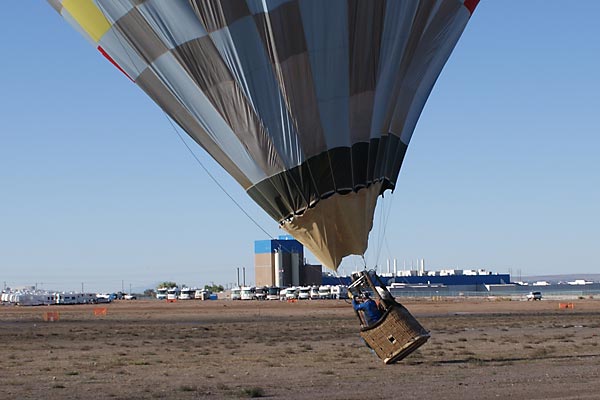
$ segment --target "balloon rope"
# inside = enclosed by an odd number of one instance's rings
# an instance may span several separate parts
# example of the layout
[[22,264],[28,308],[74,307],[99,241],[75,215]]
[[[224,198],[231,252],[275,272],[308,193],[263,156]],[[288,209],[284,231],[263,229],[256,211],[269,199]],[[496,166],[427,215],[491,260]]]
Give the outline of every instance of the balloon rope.
[[387,243],[386,232],[388,223],[392,208],[394,198],[392,193],[390,193],[391,200],[387,203],[387,216],[385,206],[386,202],[382,201],[381,212],[379,222],[379,235],[377,247],[378,247],[376,258],[376,263],[378,263],[382,248],[385,242],[389,254],[389,247]]
[[192,156],[200,166],[213,181],[223,192],[242,212],[244,214],[261,230],[270,238],[273,239],[275,238],[268,232],[251,216],[249,214],[227,191],[218,181],[210,171],[206,167],[197,156],[185,140],[169,116],[163,111],[164,114],[176,134]]
[[385,207],[387,203],[385,198],[383,196],[380,201],[381,201],[381,205],[379,214],[377,220],[377,238],[375,258],[375,266],[379,265],[379,260],[381,253],[383,233],[385,211]]

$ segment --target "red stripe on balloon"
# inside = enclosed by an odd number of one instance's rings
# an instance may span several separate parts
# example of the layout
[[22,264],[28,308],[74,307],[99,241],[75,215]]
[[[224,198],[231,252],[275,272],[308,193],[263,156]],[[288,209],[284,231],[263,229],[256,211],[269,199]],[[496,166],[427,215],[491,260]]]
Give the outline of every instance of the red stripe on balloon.
[[100,46],[97,47],[97,48],[104,57],[109,61],[125,75],[133,82],[135,81],[124,71],[108,53]]
[[464,6],[468,9],[471,15],[472,15],[480,0],[465,0],[464,2]]

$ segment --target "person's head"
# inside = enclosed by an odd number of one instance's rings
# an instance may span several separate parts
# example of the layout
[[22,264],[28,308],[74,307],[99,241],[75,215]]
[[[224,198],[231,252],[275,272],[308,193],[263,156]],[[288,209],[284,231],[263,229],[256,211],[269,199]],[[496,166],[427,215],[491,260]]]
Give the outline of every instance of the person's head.
[[368,292],[364,292],[362,295],[364,300],[365,300],[365,301],[370,299],[370,296]]

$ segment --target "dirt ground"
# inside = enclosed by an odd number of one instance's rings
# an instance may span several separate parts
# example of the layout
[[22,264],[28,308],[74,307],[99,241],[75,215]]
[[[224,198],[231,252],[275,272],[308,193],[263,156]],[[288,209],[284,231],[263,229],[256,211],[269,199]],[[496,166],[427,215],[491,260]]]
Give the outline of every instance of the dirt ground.
[[[501,301],[460,299],[456,300],[414,300],[402,302],[431,333],[430,341],[406,359],[394,365],[386,366],[364,346],[358,334],[358,324],[351,306],[343,301],[264,302],[218,301],[181,301],[174,303],[154,301],[122,301],[108,304],[106,316],[94,316],[94,306],[10,307],[0,305],[0,399],[194,399],[198,398],[227,399],[258,397],[273,399],[563,399],[600,399],[600,301],[591,299],[573,301],[574,309],[559,309],[558,301]],[[60,321],[44,322],[41,315],[49,311],[59,311]]]

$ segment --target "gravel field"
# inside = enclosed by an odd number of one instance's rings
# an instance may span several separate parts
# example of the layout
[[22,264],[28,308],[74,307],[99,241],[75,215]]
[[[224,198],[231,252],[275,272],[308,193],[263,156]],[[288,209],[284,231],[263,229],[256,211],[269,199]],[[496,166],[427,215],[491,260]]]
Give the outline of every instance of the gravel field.
[[[351,306],[343,301],[305,301],[301,302],[181,301],[174,303],[154,301],[120,301],[106,305],[107,315],[95,316],[94,309],[101,306],[0,307],[0,399],[198,399],[232,399],[258,397],[273,399],[518,399],[600,399],[600,300],[575,299],[573,309],[559,309],[559,301],[545,300],[536,302],[469,299],[432,301],[420,299],[402,302],[431,333],[430,341],[406,359],[394,365],[386,366],[365,347],[358,334],[358,323]],[[44,322],[42,316],[48,311],[59,311],[60,321]]]

